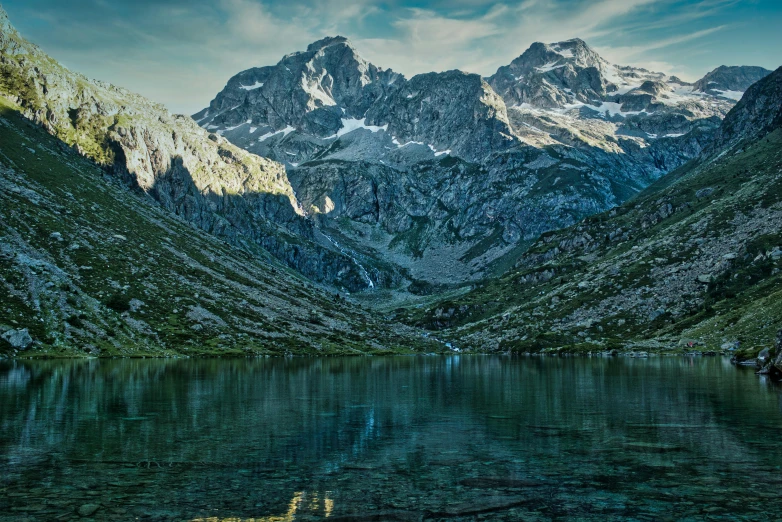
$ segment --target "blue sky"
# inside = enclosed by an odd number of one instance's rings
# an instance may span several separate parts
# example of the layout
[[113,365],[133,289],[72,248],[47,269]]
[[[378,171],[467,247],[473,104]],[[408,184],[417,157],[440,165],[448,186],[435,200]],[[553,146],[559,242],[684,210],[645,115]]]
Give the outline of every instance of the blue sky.
[[131,89],[168,106],[174,112],[193,113],[206,106],[231,75],[250,67],[275,64],[283,55],[299,50],[323,36],[340,34],[350,38],[362,56],[379,66],[407,74],[458,69],[488,75],[517,56],[535,41],[551,42],[580,37],[612,62],[663,71],[693,81],[719,65],[760,65],[773,70],[782,64],[782,0],[531,0],[496,2],[477,0],[385,1],[343,0],[3,0],[3,6],[22,34],[73,70]]

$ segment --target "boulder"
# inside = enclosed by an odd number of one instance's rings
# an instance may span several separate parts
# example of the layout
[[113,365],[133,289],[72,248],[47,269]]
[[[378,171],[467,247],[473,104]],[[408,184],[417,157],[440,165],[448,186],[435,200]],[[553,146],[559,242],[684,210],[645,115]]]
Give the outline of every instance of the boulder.
[[26,350],[33,342],[33,340],[29,333],[28,329],[13,329],[2,334],[2,338],[6,340],[15,350]]
[[777,334],[775,349],[775,356],[772,363],[772,375],[778,380],[782,380],[782,328]]

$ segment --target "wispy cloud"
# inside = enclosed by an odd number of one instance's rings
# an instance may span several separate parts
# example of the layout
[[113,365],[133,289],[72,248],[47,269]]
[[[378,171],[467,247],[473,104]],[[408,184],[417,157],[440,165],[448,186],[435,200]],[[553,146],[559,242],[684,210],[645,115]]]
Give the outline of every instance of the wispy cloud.
[[370,58],[408,74],[455,68],[489,75],[500,66],[508,63],[535,41],[551,42],[577,37],[588,39],[603,34],[615,21],[659,0],[604,0],[572,3],[529,0],[518,4],[496,4],[485,14],[469,17],[462,12],[459,18],[444,15],[430,10],[414,9],[403,11],[392,24],[400,33],[394,37],[382,39],[366,38],[359,41],[360,46]]
[[[194,112],[204,106],[234,73],[249,67],[274,64],[285,54],[305,49],[308,44],[327,35],[341,34],[352,39],[363,56],[380,66],[394,69],[407,75],[455,68],[487,75],[514,59],[535,41],[553,42],[580,36],[610,60],[692,77],[732,55],[737,60],[742,49],[750,56],[742,62],[774,66],[782,40],[773,18],[752,13],[762,6],[782,23],[782,9],[777,0],[516,0],[384,0],[86,0],[2,0],[13,19],[29,37],[72,68],[131,89],[169,105],[175,111]],[[741,28],[754,37],[723,44],[729,34],[738,34]],[[766,32],[754,35],[755,27],[769,20]],[[745,51],[756,41],[752,54]]]
[[725,29],[728,25],[722,25],[715,27],[663,39],[647,42],[642,45],[630,46],[599,47],[595,49],[605,57],[617,63],[626,63],[630,62],[639,63],[639,58],[649,54],[653,51],[696,40]]

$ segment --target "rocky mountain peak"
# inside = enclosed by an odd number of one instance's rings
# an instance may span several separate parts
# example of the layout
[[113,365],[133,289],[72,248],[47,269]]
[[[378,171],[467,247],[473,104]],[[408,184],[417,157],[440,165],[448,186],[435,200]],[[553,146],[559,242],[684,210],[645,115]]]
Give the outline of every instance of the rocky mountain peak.
[[337,35],[333,37],[326,37],[311,44],[307,47],[307,52],[316,52],[333,45],[343,45],[351,49],[355,50],[355,48],[347,37]]
[[755,66],[727,66],[723,65],[708,73],[694,84],[694,90],[715,95],[719,95],[738,100],[745,91],[752,85],[767,76],[772,72],[764,68]]
[[200,125],[222,133],[224,129],[235,129],[244,125],[244,132],[258,144],[267,138],[282,133],[279,138],[285,137],[294,129],[322,138],[335,135],[343,126],[343,118],[362,119],[375,100],[386,96],[386,91],[401,75],[375,66],[361,57],[345,36],[335,36],[321,39],[309,45],[306,51],[286,55],[277,65],[249,69],[234,76],[206,109],[194,116]]
[[711,151],[715,152],[748,140],[758,139],[777,128],[782,127],[782,66],[776,70],[748,88],[741,99],[726,116],[711,147]]
[[6,11],[0,5],[0,41],[8,53],[13,54],[22,53],[39,54],[40,52],[36,45],[26,41],[21,37],[16,29],[11,22]]
[[613,67],[593,50],[581,39],[575,39],[549,44],[538,42],[532,44],[526,51],[507,66],[500,67],[495,75],[488,79],[492,88],[500,94],[510,106],[526,104],[547,108],[562,107],[576,102],[589,103],[603,99],[613,88],[610,79]]
[[577,68],[595,67],[599,69],[605,61],[580,38],[575,38],[569,40],[548,44],[540,42],[535,42],[521,55],[511,62],[510,68],[519,72],[528,72],[534,70],[559,68],[571,64]]
[[571,61],[581,67],[595,67],[600,69],[602,65],[607,62],[595,51],[579,38],[573,39],[548,45],[549,49],[558,54],[567,60]]

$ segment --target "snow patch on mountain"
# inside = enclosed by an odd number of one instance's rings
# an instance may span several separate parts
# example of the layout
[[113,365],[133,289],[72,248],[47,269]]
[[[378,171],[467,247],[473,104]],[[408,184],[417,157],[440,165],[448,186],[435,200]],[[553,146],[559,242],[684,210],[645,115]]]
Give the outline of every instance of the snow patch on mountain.
[[286,128],[276,131],[267,133],[262,136],[258,138],[258,142],[263,142],[272,137],[281,134],[285,137],[292,132],[296,130],[293,126],[287,126]]
[[338,104],[329,94],[325,92],[321,82],[323,78],[317,78],[317,81],[308,81],[308,78],[302,73],[301,84],[302,90],[310,96],[312,100],[320,102],[323,106],[334,106]]
[[540,67],[536,67],[535,69],[539,72],[543,73],[548,72],[555,69],[561,68],[566,66],[566,64],[557,64],[560,62],[552,62]]
[[741,100],[744,94],[745,93],[741,91],[723,90],[714,89],[714,93],[715,92],[719,94],[719,96],[731,99],[737,101]]
[[256,82],[255,84],[248,86],[241,85],[240,88],[246,91],[249,91],[258,89],[262,87],[263,87],[264,83],[262,82]]
[[366,125],[366,119],[342,118],[342,128],[339,129],[336,134],[329,138],[337,138],[359,129],[366,129],[373,133],[376,133],[380,131],[388,131],[388,124],[381,126]]

